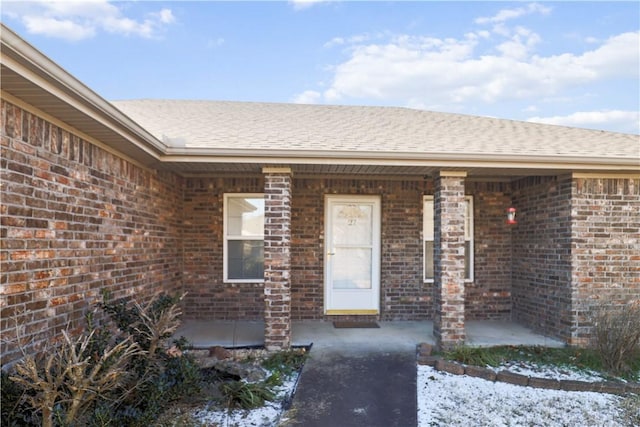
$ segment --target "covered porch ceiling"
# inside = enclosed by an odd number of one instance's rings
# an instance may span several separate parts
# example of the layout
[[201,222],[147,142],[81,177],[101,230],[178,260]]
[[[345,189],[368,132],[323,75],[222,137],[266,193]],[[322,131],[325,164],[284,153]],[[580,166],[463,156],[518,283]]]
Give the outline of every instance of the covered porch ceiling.
[[291,164],[258,162],[254,163],[243,163],[239,162],[227,163],[201,162],[162,162],[157,164],[158,169],[174,172],[184,177],[204,177],[222,174],[227,175],[261,175],[264,167],[287,167],[291,168],[295,177],[319,177],[342,176],[346,175],[379,178],[377,177],[422,179],[436,176],[440,170],[457,171],[465,171],[469,180],[498,181],[506,181],[515,180],[527,176],[538,176],[557,175],[571,173],[571,170],[566,170],[554,168],[545,169],[535,168],[522,169],[504,168],[490,168],[472,167],[468,168],[456,166],[402,165],[350,164],[341,164],[334,162],[328,161],[324,163],[295,163]]

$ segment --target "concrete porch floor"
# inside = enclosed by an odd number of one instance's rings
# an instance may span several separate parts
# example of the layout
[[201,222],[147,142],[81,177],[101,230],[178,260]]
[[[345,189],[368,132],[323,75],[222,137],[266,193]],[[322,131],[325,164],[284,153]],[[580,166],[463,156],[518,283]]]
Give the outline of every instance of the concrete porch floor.
[[[379,321],[380,328],[372,329],[336,329],[331,321],[294,321],[292,324],[293,346],[307,346],[313,344],[314,349],[350,351],[369,350],[414,350],[416,345],[423,342],[435,344],[432,321]],[[264,342],[264,323],[259,321],[222,321],[186,320],[176,332],[175,337],[185,336],[195,348],[206,348],[214,346],[232,347],[261,346]],[[516,345],[537,345],[551,347],[563,347],[564,343],[558,340],[540,335],[517,323],[506,321],[466,321],[467,344],[473,346]]]

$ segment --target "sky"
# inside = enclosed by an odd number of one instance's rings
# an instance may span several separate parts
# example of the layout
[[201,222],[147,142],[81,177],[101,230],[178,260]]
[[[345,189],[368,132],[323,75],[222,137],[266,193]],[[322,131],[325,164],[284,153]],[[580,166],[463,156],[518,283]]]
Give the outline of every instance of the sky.
[[581,2],[387,1],[136,1],[27,1],[1,0],[2,22],[106,100],[145,99],[194,99],[321,104],[397,106],[640,134],[640,4],[632,1]]

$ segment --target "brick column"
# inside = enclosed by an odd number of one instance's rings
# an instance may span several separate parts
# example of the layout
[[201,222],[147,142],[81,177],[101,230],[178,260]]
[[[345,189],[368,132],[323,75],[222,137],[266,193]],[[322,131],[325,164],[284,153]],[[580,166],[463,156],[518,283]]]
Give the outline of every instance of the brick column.
[[434,303],[434,335],[440,348],[447,349],[463,343],[466,339],[464,323],[465,319],[465,293],[464,282],[465,258],[464,254],[465,188],[464,182],[467,172],[451,171],[441,171],[435,182],[434,206],[435,210],[434,251],[435,270]]
[[265,349],[270,350],[281,350],[291,348],[291,300],[290,281],[291,263],[290,256],[291,234],[291,199],[292,173],[290,168],[264,168],[263,172],[265,179],[264,189],[265,195],[264,255],[265,335]]

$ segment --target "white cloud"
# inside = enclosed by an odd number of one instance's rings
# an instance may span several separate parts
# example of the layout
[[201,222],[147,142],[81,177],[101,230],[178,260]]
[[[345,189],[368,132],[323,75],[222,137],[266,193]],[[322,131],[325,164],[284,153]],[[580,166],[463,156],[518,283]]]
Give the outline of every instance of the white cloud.
[[161,23],[168,24],[175,22],[175,18],[171,10],[167,8],[163,9],[159,12],[155,14],[159,19]]
[[594,70],[601,75],[607,76],[612,75],[623,75],[631,77],[640,77],[640,31],[624,33],[611,37],[596,49],[588,52],[581,56],[578,61],[583,67]]
[[627,77],[638,77],[640,66],[639,54],[640,33],[627,33],[616,35],[582,54],[568,53],[546,56],[536,55],[534,51],[541,38],[538,34],[524,28],[517,28],[511,31],[512,36],[497,45],[495,55],[482,55],[477,52],[480,39],[469,34],[461,39],[445,39],[411,36],[395,36],[382,43],[363,43],[350,46],[348,59],[332,68],[333,78],[324,95],[327,101],[333,102],[348,98],[370,98],[387,101],[417,104],[458,104],[476,101],[491,103],[507,100],[559,96],[565,89],[610,78]]
[[346,42],[344,38],[342,37],[335,37],[330,40],[330,41],[325,43],[323,47],[328,48],[330,48],[334,46],[340,46],[345,44]]
[[[586,91],[593,103],[597,96],[610,96],[591,93],[590,85],[640,77],[640,32],[628,32],[614,35],[606,39],[588,38],[589,44],[584,47],[585,37],[580,37],[578,45],[583,49],[544,55],[538,52],[539,46],[546,44],[542,34],[513,21],[526,15],[550,13],[551,8],[535,3],[502,11],[493,16],[476,19],[477,23],[490,25],[489,30],[481,27],[456,37],[444,38],[382,33],[334,37],[325,47],[339,46],[345,56],[344,60],[325,68],[330,76],[320,89],[307,91],[298,96],[306,102],[321,103],[368,103],[401,105],[417,108],[463,112],[488,110],[480,105],[494,104],[493,108],[500,108],[501,103],[511,103],[516,114],[542,115],[535,106],[546,99],[572,106]],[[637,133],[637,114],[633,118],[610,111],[592,114],[607,120],[601,127]],[[563,123],[578,126],[595,126],[579,116],[565,116]]]
[[295,10],[300,10],[309,8],[316,4],[323,2],[327,0],[290,0],[290,2]]
[[636,111],[608,110],[610,111],[599,111],[577,112],[564,116],[540,117],[530,117],[526,121],[549,124],[598,129],[609,129],[614,128],[626,133],[640,134],[640,112]]
[[127,18],[110,16],[108,16],[101,20],[101,27],[108,32],[113,33],[127,35],[136,34],[143,37],[148,38],[152,36],[154,30],[153,23],[147,20],[140,22]]
[[297,95],[293,98],[292,102],[298,104],[317,104],[322,97],[321,93],[316,91],[308,90]]
[[215,48],[221,46],[225,43],[225,39],[220,37],[216,38],[218,39],[209,39],[207,42],[207,48]]
[[541,40],[539,35],[523,27],[517,27],[510,39],[497,46],[496,49],[506,57],[521,59],[526,58],[532,50]]
[[532,3],[526,6],[513,9],[505,9],[501,10],[495,15],[491,17],[480,17],[474,20],[476,24],[501,24],[509,20],[510,20],[534,13],[547,14],[551,11],[551,8],[542,5],[538,3]]
[[93,37],[101,30],[107,32],[129,36],[137,36],[145,38],[152,38],[157,36],[163,27],[176,21],[171,9],[164,8],[157,12],[153,12],[141,19],[135,19],[124,15],[122,5],[104,0],[58,1],[3,2],[2,14],[22,22],[29,33],[75,41]]
[[335,37],[328,42],[323,45],[324,48],[331,48],[337,46],[349,45],[351,46],[360,44],[369,41],[377,39],[382,39],[389,36],[389,34],[385,32],[381,32],[374,34],[369,34],[367,33],[354,35],[347,38],[339,37]]
[[36,16],[24,16],[23,23],[29,33],[58,37],[72,41],[76,41],[93,37],[96,32],[95,26],[86,23],[80,24],[67,19],[59,19]]

